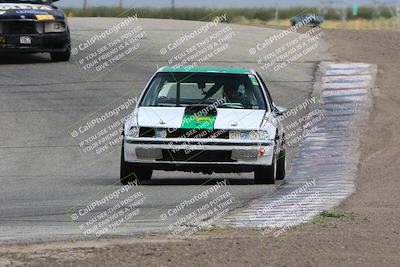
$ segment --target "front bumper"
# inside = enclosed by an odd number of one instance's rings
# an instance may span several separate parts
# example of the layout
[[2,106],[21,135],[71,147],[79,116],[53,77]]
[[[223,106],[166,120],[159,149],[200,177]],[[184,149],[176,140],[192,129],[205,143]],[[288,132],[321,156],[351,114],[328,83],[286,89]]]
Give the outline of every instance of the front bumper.
[[210,139],[172,139],[150,138],[130,138],[124,137],[124,153],[125,161],[138,164],[149,164],[156,168],[157,165],[165,167],[159,169],[184,169],[186,167],[194,168],[196,165],[199,170],[203,166],[209,169],[214,166],[215,169],[228,167],[238,168],[241,166],[253,167],[271,165],[272,163],[275,145],[273,141],[265,141],[257,142],[253,141]]
[[[32,34],[0,34],[0,52],[34,53],[49,52],[65,52],[68,47],[70,43],[70,36],[68,31],[60,33],[54,33]],[[24,44],[20,44],[20,38],[27,36],[31,38],[31,44],[28,45]]]

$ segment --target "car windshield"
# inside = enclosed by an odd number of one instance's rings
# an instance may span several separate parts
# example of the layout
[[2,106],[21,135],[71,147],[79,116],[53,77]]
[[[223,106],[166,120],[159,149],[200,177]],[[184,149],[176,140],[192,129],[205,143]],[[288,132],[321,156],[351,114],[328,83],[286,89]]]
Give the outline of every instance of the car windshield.
[[173,107],[178,106],[206,106],[217,103],[219,108],[246,109],[266,109],[266,104],[262,90],[255,76],[246,74],[205,73],[172,73],[166,72],[164,73],[159,73],[154,77],[146,91],[140,106],[169,106]]

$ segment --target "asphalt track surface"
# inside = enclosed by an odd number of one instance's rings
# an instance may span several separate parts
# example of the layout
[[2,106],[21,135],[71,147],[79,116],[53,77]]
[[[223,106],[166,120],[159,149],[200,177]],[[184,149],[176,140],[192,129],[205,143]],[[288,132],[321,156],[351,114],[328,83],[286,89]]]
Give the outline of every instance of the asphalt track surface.
[[[93,112],[126,95],[138,96],[149,78],[159,66],[167,65],[168,58],[160,54],[160,48],[185,33],[191,32],[205,23],[198,22],[140,19],[140,23],[147,34],[142,44],[145,48],[136,56],[121,59],[122,64],[112,68],[107,74],[97,77],[85,75],[74,59],[67,63],[50,63],[48,55],[0,55],[0,182],[0,242],[22,242],[79,238],[85,237],[76,222],[71,219],[71,214],[90,203],[94,199],[98,199],[120,188],[119,180],[120,149],[89,163],[81,159],[79,148],[67,131],[68,127]],[[178,219],[172,216],[165,221],[160,221],[160,214],[196,193],[206,190],[227,177],[229,185],[220,190],[228,191],[236,197],[231,210],[243,207],[259,197],[272,194],[278,185],[253,185],[253,174],[219,174],[209,175],[172,172],[156,172],[153,179],[137,189],[146,195],[146,200],[134,220],[117,229],[113,234],[131,234],[158,231],[167,231],[167,226]],[[257,69],[268,85],[276,103],[290,108],[302,102],[312,91],[314,72],[319,61],[331,59],[327,52],[327,47],[323,42],[316,50],[280,71],[264,71],[259,68],[254,57],[249,54],[249,49],[269,36],[278,33],[278,30],[247,26],[230,25],[235,34],[227,50],[202,65],[246,67]],[[92,36],[118,23],[122,19],[91,18],[69,19],[74,46],[85,41]],[[203,205],[205,200],[201,200],[186,209],[185,214]],[[110,201],[98,211],[103,211],[112,206],[114,202]],[[227,25],[219,25],[214,31]],[[297,34],[293,34],[288,38],[294,38]],[[194,38],[191,42],[201,41]]]

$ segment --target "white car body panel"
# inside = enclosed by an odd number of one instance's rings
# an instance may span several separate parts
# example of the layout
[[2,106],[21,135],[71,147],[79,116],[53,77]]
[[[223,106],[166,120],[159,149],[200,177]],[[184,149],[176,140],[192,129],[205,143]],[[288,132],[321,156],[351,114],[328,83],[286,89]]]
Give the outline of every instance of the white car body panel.
[[140,107],[138,110],[138,120],[139,126],[144,127],[149,127],[170,128],[180,128],[182,123],[183,115],[184,117],[185,107]]
[[216,129],[241,130],[257,130],[259,129],[265,114],[265,110],[255,110],[233,109],[227,109],[221,108],[223,109],[217,109],[217,115],[214,127]]
[[[252,110],[230,109],[222,109],[218,108],[214,129],[241,130],[259,130],[265,114],[265,110]],[[140,127],[179,128],[181,127],[183,118],[184,117],[185,107],[140,107],[138,110],[138,123]]]

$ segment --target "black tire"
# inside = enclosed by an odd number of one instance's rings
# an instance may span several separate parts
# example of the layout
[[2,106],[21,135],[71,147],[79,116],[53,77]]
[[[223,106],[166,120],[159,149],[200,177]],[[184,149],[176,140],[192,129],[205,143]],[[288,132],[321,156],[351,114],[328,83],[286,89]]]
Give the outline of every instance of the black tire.
[[284,179],[286,175],[286,154],[284,149],[283,151],[281,151],[278,157],[277,161],[277,165],[276,180],[284,180]]
[[266,166],[258,167],[254,172],[254,173],[255,181],[254,179],[255,184],[275,184],[276,180],[276,175],[277,161],[275,156],[274,155],[273,164],[270,166]]
[[71,51],[70,45],[67,45],[66,50],[63,52],[54,52],[50,53],[51,59],[54,62],[64,62],[69,61],[71,53],[70,49]]
[[126,162],[124,158],[124,147],[122,147],[121,154],[120,178],[120,182],[124,185],[126,185],[135,181],[136,179],[140,183],[143,181],[151,179],[153,171],[149,169],[135,165],[137,164]]

